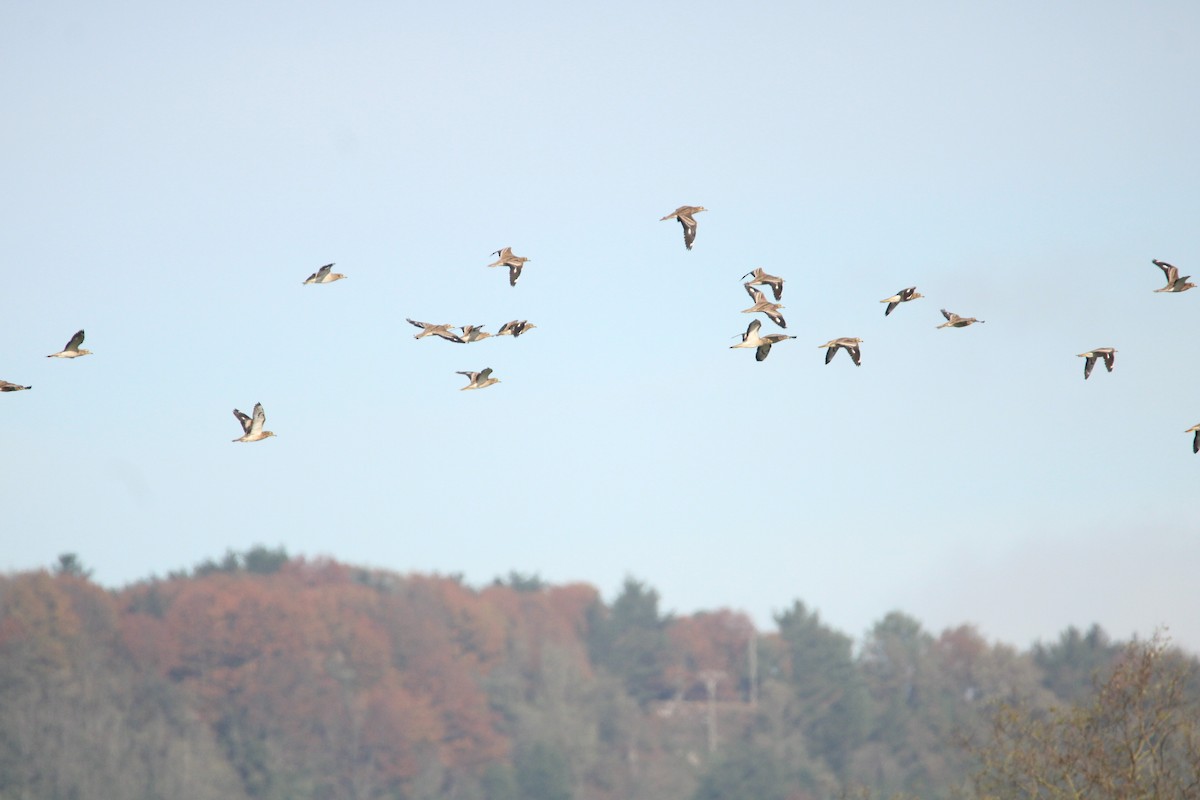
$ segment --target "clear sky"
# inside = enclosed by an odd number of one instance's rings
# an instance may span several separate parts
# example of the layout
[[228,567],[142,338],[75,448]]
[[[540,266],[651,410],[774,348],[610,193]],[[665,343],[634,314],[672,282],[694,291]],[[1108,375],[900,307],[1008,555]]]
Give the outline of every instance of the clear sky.
[[[855,637],[893,608],[913,614],[934,632],[963,622],[1019,647],[1095,621],[1120,638],[1166,625],[1177,642],[1200,651],[1200,460],[1183,430],[1200,421],[1200,291],[1162,295],[1158,257],[1200,276],[1199,5],[1193,2],[500,3],[54,2],[0,5],[3,301],[0,379],[34,385],[33,391],[0,395],[0,570],[35,569],[72,550],[111,587],[260,544],[392,570],[460,573],[477,585],[511,569],[595,584],[610,598],[629,574],[659,589],[666,610],[743,609],[763,625],[798,598]],[[757,266],[784,277],[788,340],[762,362],[731,346],[750,320],[739,276]],[[464,345],[413,337],[403,318],[497,327],[515,317],[538,324],[529,335]],[[279,438],[243,445],[231,411],[259,401]],[[694,251],[684,250],[679,224],[658,219],[682,204],[704,205]],[[826,367],[818,344],[842,335],[864,338],[861,369],[841,353]],[[531,259],[516,289],[489,262],[504,245]],[[1116,369],[1083,381],[1081,351],[1116,346]],[[93,355],[72,361],[45,358],[82,327]],[[468,393],[456,372],[491,366],[502,384]],[[913,284],[925,296],[884,318],[880,299]],[[350,278],[327,286],[300,286],[306,276],[329,260]],[[938,331],[942,306],[987,324]]]

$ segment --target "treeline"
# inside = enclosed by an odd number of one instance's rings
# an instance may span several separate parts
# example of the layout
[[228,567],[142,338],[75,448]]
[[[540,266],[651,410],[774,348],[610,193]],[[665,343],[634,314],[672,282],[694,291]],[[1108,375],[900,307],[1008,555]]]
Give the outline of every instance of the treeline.
[[[610,603],[588,584],[548,585],[535,576],[513,574],[477,589],[452,576],[404,575],[297,557],[262,547],[111,592],[96,585],[75,556],[63,556],[53,570],[0,577],[0,800],[182,799],[359,800],[671,800],[804,800],[842,796],[975,797],[980,769],[1018,723],[1094,697],[1095,683],[1121,664],[1126,648],[1099,629],[1065,631],[1058,641],[1025,652],[987,641],[969,625],[932,635],[910,616],[893,612],[878,622],[858,646],[800,602],[777,617],[778,632],[757,632],[746,615],[726,610],[675,617],[662,613],[656,591],[631,578]],[[1163,650],[1183,674],[1178,703],[1196,702],[1195,660]],[[1000,708],[1031,713],[999,729]]]

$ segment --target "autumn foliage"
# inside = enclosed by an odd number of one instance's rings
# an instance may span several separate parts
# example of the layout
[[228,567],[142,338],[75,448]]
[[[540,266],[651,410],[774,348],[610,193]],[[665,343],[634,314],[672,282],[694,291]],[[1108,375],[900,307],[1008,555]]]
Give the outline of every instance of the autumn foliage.
[[751,794],[795,800],[831,796],[852,786],[884,796],[902,791],[929,798],[954,796],[968,786],[973,762],[954,740],[988,731],[997,702],[1049,709],[1055,698],[1084,696],[1096,665],[1111,665],[1123,653],[1095,629],[1084,638],[1074,630],[1031,654],[989,643],[968,625],[932,637],[912,618],[893,612],[878,623],[858,648],[800,602],[777,617],[779,633],[760,633],[746,615],[727,609],[675,617],[660,611],[658,593],[632,578],[610,605],[587,584],[553,586],[521,574],[475,589],[450,576],[401,575],[259,549],[112,592],[93,584],[75,558],[64,558],[58,570],[0,577],[0,800],[110,800],[118,798],[377,800],[518,800],[718,797]]

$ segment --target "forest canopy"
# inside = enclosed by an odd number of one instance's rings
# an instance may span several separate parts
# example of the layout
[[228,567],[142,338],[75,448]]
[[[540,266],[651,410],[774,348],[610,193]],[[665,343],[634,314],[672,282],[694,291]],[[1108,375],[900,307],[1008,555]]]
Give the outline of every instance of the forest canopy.
[[[830,626],[800,600],[776,617],[777,631],[759,632],[745,614],[726,609],[677,616],[663,613],[656,590],[631,577],[609,602],[587,584],[552,585],[534,574],[511,573],[477,588],[455,576],[400,574],[258,547],[116,590],[98,587],[78,555],[64,554],[49,570],[0,576],[0,800],[115,798],[564,800],[877,797],[1196,797],[1198,664],[1157,636],[1146,642],[1114,642],[1098,627],[1074,629],[1025,651],[987,640],[969,624],[934,634],[903,612],[888,613],[860,642]],[[1113,777],[1112,755],[1125,746],[1147,755],[1137,768]],[[1142,786],[1177,787],[1176,794],[1121,794]]]

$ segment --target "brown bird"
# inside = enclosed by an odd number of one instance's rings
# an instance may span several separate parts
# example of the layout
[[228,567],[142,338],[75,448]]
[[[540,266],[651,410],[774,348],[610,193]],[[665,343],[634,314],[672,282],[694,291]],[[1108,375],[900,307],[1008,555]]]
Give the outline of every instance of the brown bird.
[[1186,291],[1191,288],[1195,288],[1196,284],[1189,282],[1190,276],[1186,276],[1180,277],[1178,268],[1166,262],[1155,259],[1151,262],[1162,269],[1166,277],[1167,284],[1154,292],[1170,292],[1174,293]]
[[839,338],[830,341],[818,347],[827,348],[825,363],[829,364],[838,350],[839,349],[845,349],[848,353],[856,366],[861,366],[861,356],[860,345],[863,340],[858,338]]
[[256,403],[253,412],[253,416],[248,416],[236,408],[232,411],[244,430],[243,436],[231,441],[236,442],[251,442],[260,441],[266,438],[276,436],[274,432],[263,430],[265,422],[265,413],[261,403]]
[[460,338],[466,343],[473,343],[492,336],[493,334],[483,331],[483,326],[469,325],[461,326],[462,334]]
[[665,221],[674,218],[678,220],[683,228],[684,240],[687,249],[691,251],[696,235],[697,224],[694,218],[695,214],[706,211],[705,207],[689,206],[681,206],[673,212],[661,218],[660,221]]
[[334,263],[330,263],[321,267],[304,281],[302,285],[313,284],[326,284],[348,277],[340,273],[330,273]]
[[764,293],[747,283],[744,287],[754,303],[752,307],[743,310],[742,313],[751,313],[762,312],[776,324],[780,327],[786,329],[786,321],[779,311],[784,306],[768,301]]
[[498,256],[498,260],[486,266],[491,267],[505,266],[509,268],[510,276],[510,286],[515,286],[520,275],[524,264],[532,259],[514,255],[510,247],[506,247],[491,254]]
[[947,321],[941,325],[937,326],[939,329],[947,327],[959,328],[968,326],[977,322],[981,323],[986,322],[975,318],[964,318],[954,313],[950,312],[945,309],[941,309],[941,312]]
[[85,337],[84,330],[79,330],[69,341],[64,349],[57,353],[48,355],[47,357],[67,358],[71,359],[86,355],[91,354],[91,350],[83,349],[79,347],[83,342]]
[[433,335],[455,343],[464,343],[464,340],[450,330],[451,324],[433,324],[421,322],[406,318],[406,321],[413,325],[422,329],[421,333],[414,335],[415,340],[428,336]]
[[767,285],[771,287],[775,300],[780,301],[782,295],[784,279],[768,274],[761,268],[757,268],[752,271],[742,276],[743,279],[753,274],[754,279],[743,285]]
[[528,331],[538,326],[525,320],[513,320],[503,324],[498,331],[496,336],[501,336],[510,335],[516,338]]
[[741,343],[733,345],[729,349],[746,348],[756,348],[756,361],[760,362],[766,359],[773,345],[788,339],[793,339],[797,337],[781,334],[770,334],[766,336],[760,336],[761,321],[756,319],[750,323],[745,333],[741,334],[742,338]]
[[492,368],[487,368],[479,372],[459,371],[456,374],[467,376],[470,382],[459,390],[472,390],[485,388],[499,382],[499,379],[491,378]]
[[879,302],[884,303],[888,303],[885,313],[885,317],[891,314],[894,309],[901,303],[921,298],[924,296],[916,292],[916,287],[908,287],[901,290],[892,296],[884,299]]
[[8,382],[4,380],[0,380],[0,392],[13,392],[32,389],[32,386],[24,386]]
[[1078,357],[1085,357],[1085,361],[1084,378],[1088,379],[1093,369],[1098,358],[1103,358],[1105,366],[1108,372],[1112,371],[1114,366],[1116,350],[1110,347],[1101,347],[1084,353],[1078,354]]

